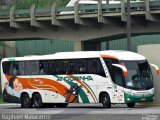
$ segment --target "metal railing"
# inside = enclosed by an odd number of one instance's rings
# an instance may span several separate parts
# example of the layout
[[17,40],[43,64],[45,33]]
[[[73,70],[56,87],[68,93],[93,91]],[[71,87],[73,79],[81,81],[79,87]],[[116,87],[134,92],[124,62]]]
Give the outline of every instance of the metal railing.
[[[80,14],[91,13],[97,13],[98,4],[97,6],[97,4],[93,5],[85,5],[79,4],[79,8]],[[102,11],[104,12],[108,12],[112,13],[113,12],[120,12],[121,10],[121,3],[117,4],[102,4]],[[16,6],[14,12],[15,13],[13,13],[16,19],[17,18],[30,17],[31,15],[30,16],[31,9],[16,9]],[[44,17],[51,16],[51,9],[52,11],[51,7],[49,8],[36,8],[35,11],[35,16],[40,17],[40,16]],[[145,10],[145,2],[143,1],[141,2],[137,2],[131,3],[131,11],[140,11]],[[74,7],[56,7],[55,11],[56,13],[56,15],[64,15],[60,13],[63,12],[68,12],[68,15],[70,11],[72,15],[73,13],[74,15]],[[9,19],[10,17],[10,9],[6,10],[1,10],[0,8],[0,19]],[[160,9],[160,1],[150,1],[150,10],[155,10]]]

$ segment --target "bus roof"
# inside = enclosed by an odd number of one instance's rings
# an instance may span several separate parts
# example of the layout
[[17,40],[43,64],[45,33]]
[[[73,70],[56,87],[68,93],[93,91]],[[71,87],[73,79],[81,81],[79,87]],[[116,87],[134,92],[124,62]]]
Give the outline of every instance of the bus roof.
[[143,60],[147,59],[143,56],[137,53],[132,52],[128,51],[113,50],[109,50],[107,51],[86,51],[70,52],[59,52],[54,54],[44,55],[38,55],[19,57],[5,58],[1,60],[4,61],[16,61],[33,60],[43,60],[60,59],[70,59],[87,58],[97,58],[101,57],[106,58],[111,58],[121,60]]

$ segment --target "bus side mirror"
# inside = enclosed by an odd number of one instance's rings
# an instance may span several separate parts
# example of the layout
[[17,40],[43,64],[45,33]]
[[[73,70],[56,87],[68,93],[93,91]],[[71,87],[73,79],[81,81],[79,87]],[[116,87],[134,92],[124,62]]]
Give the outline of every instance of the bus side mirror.
[[159,71],[159,67],[157,65],[153,64],[150,63],[150,66],[154,67],[156,71],[156,74],[159,75],[160,74]]
[[126,67],[122,65],[118,64],[112,64],[112,65],[121,69],[122,69],[124,76],[127,77],[128,76],[128,72]]

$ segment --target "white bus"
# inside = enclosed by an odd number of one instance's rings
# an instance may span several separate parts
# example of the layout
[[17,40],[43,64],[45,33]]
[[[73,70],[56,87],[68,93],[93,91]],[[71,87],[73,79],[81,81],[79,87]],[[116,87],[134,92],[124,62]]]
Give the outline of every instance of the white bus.
[[[33,106],[39,108],[45,105],[48,105],[60,107],[66,107],[70,103],[102,103],[104,108],[110,108],[112,104],[126,104],[130,107],[134,107],[135,103],[144,102],[152,102],[154,99],[154,92],[152,72],[151,71],[150,66],[145,57],[139,54],[127,51],[90,51],[78,52],[65,52],[48,55],[36,56],[15,57],[11,58],[4,58],[1,63],[1,81],[3,98],[5,102],[17,103],[21,103],[21,106],[25,108],[29,108]],[[152,64],[152,65],[156,70],[157,75],[159,71],[157,66]]]

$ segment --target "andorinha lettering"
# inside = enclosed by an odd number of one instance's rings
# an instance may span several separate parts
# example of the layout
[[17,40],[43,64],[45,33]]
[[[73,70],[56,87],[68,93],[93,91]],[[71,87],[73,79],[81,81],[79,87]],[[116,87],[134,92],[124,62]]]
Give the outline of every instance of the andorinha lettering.
[[77,76],[71,77],[67,76],[63,77],[62,76],[58,76],[57,81],[74,81],[78,80],[83,81],[93,81],[93,78],[90,76]]

